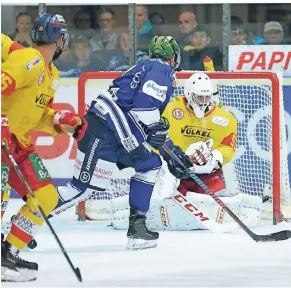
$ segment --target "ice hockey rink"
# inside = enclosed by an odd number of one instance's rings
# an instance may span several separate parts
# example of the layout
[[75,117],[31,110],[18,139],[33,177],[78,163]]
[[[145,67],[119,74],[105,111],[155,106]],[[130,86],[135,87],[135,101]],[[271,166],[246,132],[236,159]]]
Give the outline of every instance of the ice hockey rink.
[[[80,268],[83,279],[82,283],[78,282],[46,225],[38,232],[36,239],[39,245],[34,251],[22,252],[21,256],[27,260],[38,262],[39,266],[38,278],[35,282],[25,283],[1,283],[3,287],[291,287],[291,239],[285,241],[266,243],[256,243],[238,228],[226,234],[216,234],[206,231],[172,232],[167,231],[161,232],[158,246],[154,249],[135,251],[127,251],[125,247],[127,242],[126,231],[117,231],[105,226],[110,222],[77,222],[74,208],[51,220],[52,224],[60,238],[75,266]],[[276,226],[265,226],[253,230],[258,233],[273,232],[291,227],[290,223]],[[7,213],[5,218],[10,216],[22,205],[20,200],[13,199],[9,202]]]

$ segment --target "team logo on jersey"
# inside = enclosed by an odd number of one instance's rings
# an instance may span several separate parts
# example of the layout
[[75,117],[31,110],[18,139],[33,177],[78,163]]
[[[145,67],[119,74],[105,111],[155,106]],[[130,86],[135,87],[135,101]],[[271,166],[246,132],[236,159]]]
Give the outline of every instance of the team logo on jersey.
[[229,120],[226,118],[218,116],[214,116],[212,119],[212,122],[215,124],[225,127],[227,127],[229,123]]
[[51,96],[43,94],[42,94],[38,96],[37,96],[35,100],[36,106],[41,107],[39,108],[43,108],[47,106],[48,106],[49,102],[50,102]]
[[36,66],[37,65],[41,62],[41,58],[39,57],[37,57],[35,58],[29,62],[26,66],[26,69],[29,70]]
[[203,129],[199,127],[186,125],[187,126],[182,127],[181,130],[182,135],[186,137],[198,137],[202,139],[207,139],[211,138],[211,130],[205,129]]
[[178,108],[177,108],[173,110],[172,113],[173,117],[178,120],[180,120],[184,117],[184,113],[183,110],[182,110]]
[[38,80],[38,84],[41,85],[43,83],[44,77],[44,73],[43,71],[40,75],[40,76]]
[[151,80],[147,80],[143,86],[142,91],[146,94],[162,102],[164,102],[166,99],[166,95],[168,88],[167,86],[163,86],[159,85],[155,82]]
[[137,88],[139,83],[140,83],[141,77],[141,72],[136,72],[134,76],[131,83],[130,82],[130,87],[133,89]]
[[80,174],[79,180],[80,179],[82,183],[86,183],[90,182],[91,178],[90,174],[88,172],[84,171]]

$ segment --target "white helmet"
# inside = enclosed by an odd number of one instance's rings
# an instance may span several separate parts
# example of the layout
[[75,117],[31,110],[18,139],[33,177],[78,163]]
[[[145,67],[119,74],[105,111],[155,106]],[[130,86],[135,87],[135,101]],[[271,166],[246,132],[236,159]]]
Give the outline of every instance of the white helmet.
[[191,107],[197,118],[201,118],[204,117],[205,110],[212,104],[213,88],[212,83],[209,77],[204,73],[200,72],[196,72],[188,79],[186,81],[184,89],[184,94],[188,102],[188,105]]

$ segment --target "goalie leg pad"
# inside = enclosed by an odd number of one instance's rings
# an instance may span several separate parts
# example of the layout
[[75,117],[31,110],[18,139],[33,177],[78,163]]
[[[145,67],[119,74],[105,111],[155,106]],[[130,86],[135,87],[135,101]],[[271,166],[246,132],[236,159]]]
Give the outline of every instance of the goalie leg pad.
[[[237,194],[235,195],[231,195],[228,197],[221,197],[222,201],[247,225],[250,227],[256,227],[259,225],[261,208],[262,202],[261,198],[257,196],[253,196],[245,194]],[[188,200],[197,205],[214,220],[218,223],[222,224],[227,223],[234,223],[234,221],[210,196],[206,195],[199,194],[193,193],[188,193],[187,198]],[[225,196],[227,191],[224,191]]]
[[260,222],[262,205],[262,200],[259,196],[255,196],[246,194],[238,194],[240,195],[237,195],[241,197],[239,211],[238,217],[243,220],[244,219],[245,219],[244,223],[250,226],[256,227],[259,226]]
[[[148,226],[156,230],[183,231],[206,229],[206,227],[199,221],[193,217],[178,205],[170,199],[165,199],[163,200],[154,198],[156,199],[152,199],[150,208],[147,214],[147,220]],[[242,194],[238,194],[230,197],[222,197],[224,203],[247,225],[251,227],[258,227],[260,220],[260,214],[262,202],[260,197]],[[186,198],[196,207],[219,224],[234,223],[233,219],[209,196],[207,195],[195,193],[188,193]]]

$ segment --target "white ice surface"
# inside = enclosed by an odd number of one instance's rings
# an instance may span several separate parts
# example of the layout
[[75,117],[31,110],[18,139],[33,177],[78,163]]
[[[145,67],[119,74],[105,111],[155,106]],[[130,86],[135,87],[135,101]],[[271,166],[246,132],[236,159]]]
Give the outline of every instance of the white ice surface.
[[[230,234],[216,235],[206,231],[176,232],[161,232],[157,248],[141,251],[127,251],[125,247],[127,239],[125,231],[117,231],[106,227],[106,222],[79,222],[75,221],[74,208],[62,215],[55,217],[51,222],[73,262],[81,271],[84,283],[79,283],[75,277],[50,232],[46,226],[41,229],[36,237],[38,244],[37,249],[31,252],[22,252],[21,256],[27,260],[39,262],[38,280],[32,283],[1,283],[3,287],[153,287],[276,287],[291,287],[291,239],[285,241],[268,243],[256,243],[244,233],[238,229]],[[16,212],[21,205],[20,200],[12,200],[9,204],[6,218]],[[271,226],[255,229],[257,233],[272,232],[287,228]]]

